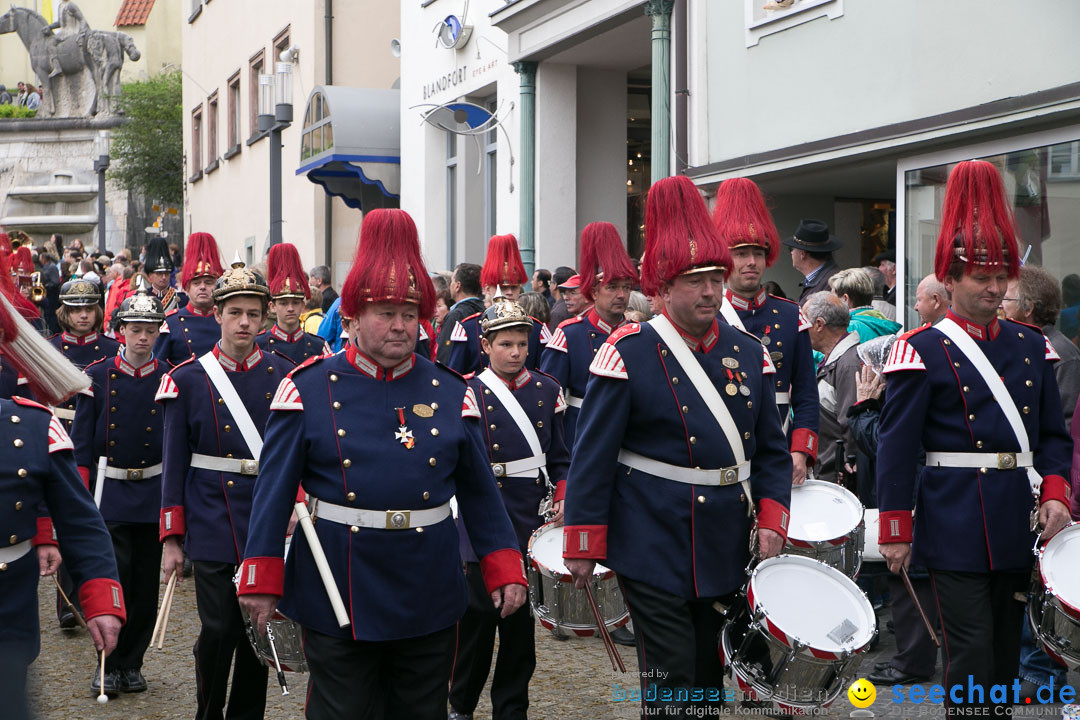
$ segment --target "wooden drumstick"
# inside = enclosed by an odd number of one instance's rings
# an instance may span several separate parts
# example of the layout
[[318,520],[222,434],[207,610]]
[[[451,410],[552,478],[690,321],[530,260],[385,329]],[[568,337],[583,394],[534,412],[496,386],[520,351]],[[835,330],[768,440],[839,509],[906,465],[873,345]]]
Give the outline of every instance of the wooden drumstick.
[[101,651],[100,672],[100,678],[99,695],[97,698],[97,703],[104,704],[108,702],[108,697],[105,692],[105,654],[104,649]]
[[940,642],[928,617],[924,611],[918,599],[908,574],[907,568],[901,564],[900,573],[908,593],[920,615],[931,638],[935,646],[940,648]]
[[601,637],[613,666],[613,670],[616,669],[621,672],[626,672],[626,668],[612,639],[596,602],[590,583],[586,581],[585,586],[586,594],[595,619],[598,625]]
[[53,576],[57,589],[65,603],[72,612],[83,629],[88,631],[88,627],[80,612],[76,608],[63,590],[57,573],[53,573]]
[[162,596],[161,605],[158,612],[151,638],[151,646],[157,640],[159,631],[161,627],[165,612],[167,603],[171,596],[177,579],[177,573],[173,571],[167,584],[166,589]]
[[[167,628],[169,616],[171,611],[171,607],[175,594],[175,582],[168,592],[168,597],[163,602],[163,615],[157,647],[160,651],[163,647],[164,639]],[[174,577],[175,580],[175,572]]]

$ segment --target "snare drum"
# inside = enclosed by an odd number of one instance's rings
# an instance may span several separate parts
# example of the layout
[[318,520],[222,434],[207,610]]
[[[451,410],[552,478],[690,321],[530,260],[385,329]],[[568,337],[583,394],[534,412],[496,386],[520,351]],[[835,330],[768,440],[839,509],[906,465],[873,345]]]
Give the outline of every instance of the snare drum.
[[862,557],[863,562],[884,562],[884,558],[880,551],[878,542],[879,532],[879,508],[866,508],[864,512],[865,526],[865,539]]
[[862,654],[867,651],[876,634],[876,618],[871,604],[855,583],[840,571],[814,559],[799,556],[783,555],[762,561],[753,571],[742,597],[726,612],[727,621],[722,629],[719,649],[721,660],[730,666],[733,679],[750,700],[773,701],[782,711],[796,714],[831,704],[850,684],[857,673]]
[[[574,587],[572,577],[563,562],[563,528],[549,523],[533,532],[528,545],[528,574],[530,604],[541,625],[551,631],[571,633],[581,636],[593,636],[599,629],[588,601],[586,591]],[[593,593],[601,615],[609,628],[620,627],[628,622],[629,616],[614,572],[597,563],[591,582]]]
[[[303,649],[303,631],[300,625],[279,612],[275,612],[273,618],[269,621],[270,625],[269,633],[273,633],[274,646],[277,651],[278,660],[283,671],[290,672],[304,673],[308,670]],[[262,663],[271,669],[275,670],[274,659],[268,634],[261,634],[255,631],[242,605],[240,611],[245,624],[247,637],[256,655]],[[287,536],[284,557],[287,558],[291,545],[292,536]],[[240,578],[238,573],[233,583],[239,587]]]
[[1073,670],[1080,668],[1080,574],[1076,570],[1080,553],[1080,523],[1074,522],[1064,528],[1036,552],[1038,570],[1034,575],[1031,597],[1028,603],[1028,618],[1034,635],[1042,644],[1047,653]]
[[790,520],[784,553],[813,558],[840,570],[849,577],[855,577],[860,569],[864,536],[863,507],[856,496],[837,484],[815,480],[807,480],[802,484],[791,488]]

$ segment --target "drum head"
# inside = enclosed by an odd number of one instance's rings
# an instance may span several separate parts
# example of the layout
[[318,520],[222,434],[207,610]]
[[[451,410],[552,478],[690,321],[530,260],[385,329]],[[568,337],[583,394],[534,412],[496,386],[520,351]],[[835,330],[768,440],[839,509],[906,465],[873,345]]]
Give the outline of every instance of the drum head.
[[770,626],[779,630],[791,641],[796,641],[817,651],[835,654],[858,651],[867,645],[873,637],[876,625],[873,607],[855,583],[841,572],[818,561],[801,556],[781,555],[764,561],[755,569],[749,583],[754,607],[763,611]]
[[807,542],[822,542],[843,537],[856,528],[863,519],[863,507],[855,495],[840,486],[830,482],[807,480],[803,484],[791,488],[789,539]]
[[[563,527],[547,524],[535,531],[529,542],[529,555],[531,559],[557,576],[567,576],[571,575],[563,562]],[[594,570],[594,575],[601,575],[611,572],[608,568],[598,563]]]
[[863,556],[863,562],[885,562],[878,543],[879,531],[879,508],[867,508],[864,512],[866,529]]
[[1080,608],[1080,572],[1077,572],[1077,565],[1080,558],[1080,523],[1073,523],[1054,536],[1043,549],[1039,567],[1044,583],[1063,602],[1071,608]]

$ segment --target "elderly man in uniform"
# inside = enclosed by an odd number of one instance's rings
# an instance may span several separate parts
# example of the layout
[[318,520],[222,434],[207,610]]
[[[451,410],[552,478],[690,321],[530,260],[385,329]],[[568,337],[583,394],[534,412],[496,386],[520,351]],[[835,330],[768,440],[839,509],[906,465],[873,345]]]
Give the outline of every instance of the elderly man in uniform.
[[816,463],[818,452],[818,398],[808,321],[801,311],[798,303],[768,294],[762,286],[762,277],[765,269],[772,266],[779,254],[780,239],[760,189],[753,181],[743,178],[732,178],[722,183],[718,190],[712,218],[719,234],[730,250],[731,264],[721,314],[730,325],[749,332],[759,338],[776,367],[775,382],[777,405],[786,431],[790,427],[790,446],[793,468],[792,481],[795,486],[805,481],[808,469]]
[[833,258],[833,252],[842,247],[842,241],[831,234],[826,223],[815,219],[803,219],[799,224],[793,235],[783,240],[783,244],[789,248],[793,267],[805,277],[799,284],[801,291],[798,301],[802,306],[811,294],[827,289],[829,279],[840,269]]
[[220,717],[224,713],[230,666],[236,657],[227,712],[229,718],[262,718],[265,705],[267,668],[259,662],[247,640],[232,578],[242,557],[248,532],[253,490],[258,469],[261,438],[276,387],[294,364],[284,357],[259,349],[254,340],[265,319],[270,294],[263,278],[237,262],[219,278],[213,292],[214,318],[221,328],[221,340],[199,357],[190,359],[162,377],[156,399],[164,405],[164,446],[160,527],[165,575],[182,571],[185,549],[193,562],[201,631],[194,647],[198,718]]
[[154,349],[155,357],[175,367],[192,357],[198,357],[210,351],[221,338],[221,328],[215,317],[215,284],[223,272],[219,251],[215,239],[209,233],[195,232],[189,237],[181,273],[181,283],[187,293],[188,301],[184,307],[171,311],[166,308],[166,319]]
[[[722,695],[723,667],[716,648],[722,618],[713,603],[731,601],[746,579],[752,516],[756,511],[758,552],[764,558],[780,553],[786,533],[791,486],[791,458],[775,405],[774,369],[761,343],[752,335],[717,321],[729,253],[712,223],[697,188],[683,175],[660,180],[650,188],[646,211],[646,247],[641,267],[643,292],[662,296],[665,312],[647,323],[620,327],[597,353],[578,425],[578,437],[567,482],[564,559],[579,586],[583,586],[600,560],[618,574],[635,629],[640,668],[650,670],[648,681],[642,674],[642,698],[651,697],[646,681],[662,688],[705,688],[714,707]],[[694,710],[677,701],[664,709],[647,700],[646,711],[679,717]]]
[[270,305],[276,316],[274,325],[257,336],[256,341],[261,349],[278,352],[298,364],[311,357],[331,352],[328,345],[320,336],[305,332],[300,323],[300,317],[311,294],[305,273],[296,246],[286,243],[280,243],[271,247],[268,259],[268,277],[271,300]]
[[[914,562],[928,567],[943,626],[944,676],[948,705],[990,705],[992,684],[1012,685],[1017,673],[1023,605],[1015,599],[1027,591],[1037,525],[1046,541],[1068,522],[1070,447],[1053,370],[1057,354],[1039,329],[996,317],[1009,280],[1017,276],[1019,259],[1014,221],[997,168],[986,161],[959,162],[947,182],[934,272],[951,294],[951,306],[943,321],[908,332],[895,342],[884,371],[888,380],[880,425],[878,462],[879,544],[892,573]],[[912,502],[920,446],[926,450],[926,466],[918,479],[918,497]]]

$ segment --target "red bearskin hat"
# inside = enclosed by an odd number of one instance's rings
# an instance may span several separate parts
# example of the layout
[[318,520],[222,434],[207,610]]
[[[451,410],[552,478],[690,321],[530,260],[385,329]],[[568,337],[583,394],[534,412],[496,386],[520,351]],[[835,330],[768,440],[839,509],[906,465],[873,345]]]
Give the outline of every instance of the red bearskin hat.
[[13,247],[9,235],[4,232],[0,232],[0,256],[5,257],[10,256],[13,252]]
[[365,214],[360,230],[357,251],[352,268],[343,286],[341,296],[341,312],[344,317],[356,317],[367,303],[412,303],[419,306],[419,317],[425,319],[432,317],[435,309],[436,293],[423,261],[416,227],[410,215],[401,209],[375,209]]
[[31,252],[28,246],[22,245],[13,252],[11,264],[12,274],[20,278],[29,278],[35,271],[35,267],[33,261]]
[[1014,216],[1006,196],[1003,181],[996,167],[987,161],[962,161],[952,170],[947,183],[942,212],[942,220],[935,255],[935,275],[942,282],[955,264],[963,265],[965,273],[976,267],[1004,267],[1011,280],[1019,275],[1019,255]]
[[663,284],[668,283],[678,275],[717,269],[727,269],[730,265],[730,255],[726,245],[722,242],[712,222],[700,193],[691,180],[684,176],[672,176],[658,181],[649,189],[646,207],[646,241],[641,267],[642,290],[647,295],[657,295]]
[[480,278],[482,287],[495,286],[512,286],[525,284],[529,278],[525,270],[520,254],[516,237],[511,234],[494,236],[489,240],[486,257],[482,268]]
[[287,243],[278,243],[271,247],[268,257],[268,267],[269,287],[272,298],[297,298],[307,300],[311,295],[307,277],[298,252],[294,245]]
[[594,222],[587,225],[582,232],[579,271],[582,280],[581,291],[588,300],[594,300],[593,291],[595,286],[623,279],[637,280],[638,276],[633,261],[629,256],[614,225],[607,222]]
[[760,189],[752,180],[745,178],[731,178],[721,183],[718,189],[713,214],[713,220],[721,240],[731,249],[748,246],[762,247],[766,253],[766,267],[771,267],[779,255],[780,242],[779,235]]
[[218,278],[223,274],[224,270],[220,257],[219,249],[215,239],[211,234],[203,232],[193,232],[189,237],[186,244],[184,261],[181,274],[181,285],[186,288],[195,278],[207,276]]

